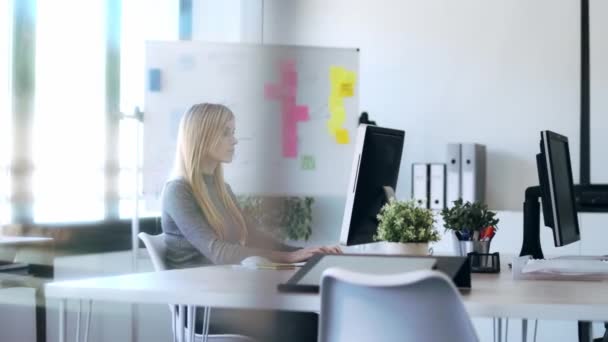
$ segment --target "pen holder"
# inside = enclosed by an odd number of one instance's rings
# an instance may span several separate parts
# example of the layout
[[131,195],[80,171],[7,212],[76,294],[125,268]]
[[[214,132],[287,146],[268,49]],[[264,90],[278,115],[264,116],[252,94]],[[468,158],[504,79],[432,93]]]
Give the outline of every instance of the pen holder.
[[460,256],[467,256],[468,254],[473,252],[483,254],[488,254],[490,249],[490,241],[462,241],[458,240],[456,246],[456,254]]
[[468,259],[470,264],[471,272],[476,273],[500,273],[500,260],[499,253],[497,252],[489,254],[490,253],[484,253],[472,252],[467,254]]

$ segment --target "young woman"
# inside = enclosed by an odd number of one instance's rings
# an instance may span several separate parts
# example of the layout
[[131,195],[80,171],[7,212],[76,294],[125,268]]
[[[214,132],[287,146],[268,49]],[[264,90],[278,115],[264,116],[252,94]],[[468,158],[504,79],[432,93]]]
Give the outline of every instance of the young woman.
[[[184,268],[212,264],[238,264],[248,256],[262,256],[276,262],[292,263],[304,261],[318,253],[341,253],[338,247],[318,247],[297,249],[283,244],[247,225],[246,221],[229,186],[223,179],[222,164],[232,162],[237,142],[235,135],[235,119],[233,113],[223,105],[205,103],[194,105],[185,113],[180,122],[173,175],[165,186],[162,197],[162,215],[161,220],[167,246],[166,261],[170,268]],[[230,331],[215,331],[217,333],[241,333],[262,339],[269,339],[273,337],[297,340],[308,334],[308,341],[316,339],[316,317],[295,314],[263,312],[254,312],[214,309],[212,313],[210,332],[214,333],[214,323]],[[260,322],[260,317],[268,317],[267,322]],[[298,325],[306,330],[301,332]]]

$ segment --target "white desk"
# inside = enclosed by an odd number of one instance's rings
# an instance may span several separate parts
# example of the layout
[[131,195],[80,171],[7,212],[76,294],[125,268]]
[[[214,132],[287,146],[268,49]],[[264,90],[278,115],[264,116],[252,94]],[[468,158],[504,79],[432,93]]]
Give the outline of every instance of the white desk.
[[[320,308],[320,299],[318,294],[289,294],[279,293],[276,289],[276,285],[287,280],[295,271],[253,270],[230,266],[213,266],[199,268],[127,275],[50,283],[46,285],[46,297],[62,300],[64,309],[66,299],[96,300],[137,303],[178,304],[230,308],[275,309],[295,311],[318,312]],[[473,274],[471,292],[462,296],[470,316],[583,321],[608,321],[608,282],[536,281],[515,281],[511,279],[510,271],[507,267],[500,275]]]
[[11,236],[0,236],[0,246],[15,246],[31,244],[36,243],[42,243],[51,241],[54,239],[47,237],[31,237]]

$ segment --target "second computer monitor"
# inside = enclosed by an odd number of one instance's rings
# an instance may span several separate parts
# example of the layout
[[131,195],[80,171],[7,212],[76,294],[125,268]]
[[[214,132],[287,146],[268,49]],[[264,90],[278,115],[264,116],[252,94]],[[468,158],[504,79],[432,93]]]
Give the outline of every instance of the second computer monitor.
[[563,246],[579,240],[580,236],[574,191],[573,180],[568,141],[567,137],[558,134],[550,131],[541,131],[541,153],[537,156],[537,160],[542,201],[544,222],[546,226],[553,228],[554,242],[557,247]]
[[384,128],[375,126],[361,125],[358,130],[355,154],[352,168],[342,226],[340,241],[342,245],[353,245],[364,244],[373,242],[373,237],[376,233],[378,222],[376,218],[381,208],[387,202],[387,194],[385,187],[396,189],[404,142],[405,131]]

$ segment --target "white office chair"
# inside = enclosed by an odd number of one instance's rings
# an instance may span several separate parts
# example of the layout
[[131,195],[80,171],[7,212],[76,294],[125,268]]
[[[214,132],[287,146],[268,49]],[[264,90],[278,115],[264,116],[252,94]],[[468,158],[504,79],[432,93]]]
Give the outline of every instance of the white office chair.
[[323,273],[321,289],[321,314],[319,333],[319,342],[383,341],[439,341],[462,342],[478,341],[471,321],[457,290],[446,276],[436,271],[419,271],[393,275],[376,275],[356,273],[342,269],[332,268]]
[[[190,305],[187,310],[188,321],[188,325],[185,327],[185,316],[186,306],[169,305],[172,318],[173,341],[183,342],[186,336],[188,342],[197,342],[201,341],[210,342],[256,342],[251,338],[246,336],[229,334],[215,335],[208,335],[208,325],[202,328],[205,330],[204,334],[194,334],[194,319],[196,311],[196,307]],[[137,235],[143,242],[152,261],[155,272],[167,270],[167,268],[164,258],[166,253],[165,234],[163,233],[153,236],[142,232]],[[210,309],[206,307],[205,312],[208,317]]]

